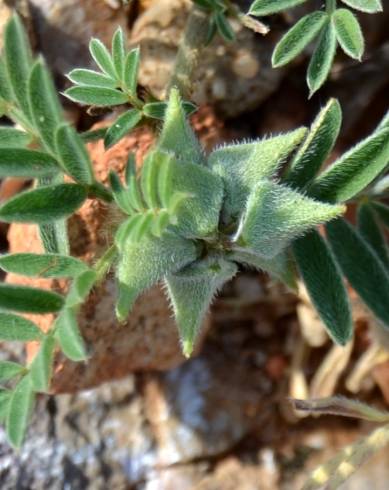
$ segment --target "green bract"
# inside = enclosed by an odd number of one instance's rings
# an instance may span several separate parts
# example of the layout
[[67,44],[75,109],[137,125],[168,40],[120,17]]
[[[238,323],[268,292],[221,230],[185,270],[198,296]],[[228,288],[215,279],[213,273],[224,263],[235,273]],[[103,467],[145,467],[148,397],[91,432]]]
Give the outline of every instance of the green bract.
[[[332,66],[338,44],[348,56],[361,61],[364,51],[364,38],[357,17],[347,8],[336,8],[337,0],[325,0],[324,5],[325,9],[316,11],[306,15],[295,24],[281,39],[275,47],[272,58],[272,67],[279,67],[285,65],[294,59],[317,37],[317,42],[307,71],[307,82],[311,96],[322,86],[328,77]],[[255,0],[250,7],[249,14],[256,16],[268,16],[297,6],[309,0]],[[372,13],[382,11],[382,6],[380,0],[343,0],[343,3],[350,7],[363,12]]]

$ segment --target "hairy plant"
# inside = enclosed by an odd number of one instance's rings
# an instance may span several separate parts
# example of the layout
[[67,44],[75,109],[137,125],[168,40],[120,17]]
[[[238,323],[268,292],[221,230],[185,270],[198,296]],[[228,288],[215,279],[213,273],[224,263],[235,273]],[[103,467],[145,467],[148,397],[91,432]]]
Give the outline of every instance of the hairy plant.
[[[65,121],[50,75],[42,59],[33,60],[19,17],[14,16],[6,26],[4,51],[0,59],[0,105],[3,113],[19,126],[0,127],[0,177],[22,177],[33,180],[34,186],[0,205],[0,221],[34,223],[39,226],[46,253],[1,255],[0,266],[5,271],[28,276],[70,279],[69,291],[66,297],[50,291],[7,284],[0,284],[0,341],[40,341],[38,354],[27,366],[6,362],[0,362],[0,378],[5,384],[0,393],[0,419],[4,420],[10,443],[17,448],[21,444],[36,393],[48,392],[55,351],[60,348],[71,361],[88,361],[88,353],[77,324],[77,313],[91,290],[113,268],[118,283],[117,318],[124,323],[138,295],[156,283],[162,283],[174,312],[185,355],[190,357],[204,317],[217,291],[245,266],[263,270],[293,289],[299,273],[329,334],[336,343],[345,344],[352,335],[352,320],[343,274],[385,327],[389,329],[389,277],[387,267],[387,251],[381,228],[389,225],[389,209],[381,200],[389,186],[385,174],[389,160],[389,116],[385,118],[372,134],[323,170],[322,166],[333,148],[340,130],[341,110],[338,102],[332,98],[320,112],[309,130],[304,128],[262,139],[221,146],[206,155],[186,118],[192,104],[183,102],[177,89],[173,88],[167,101],[151,102],[139,97],[136,84],[139,50],[125,52],[122,33],[119,29],[113,39],[111,53],[100,41],[91,40],[91,52],[102,72],[75,69],[68,77],[77,84],[65,92],[68,97],[87,105],[107,107],[123,105],[126,111],[108,130],[81,134]],[[106,201],[122,216],[121,223],[112,232],[113,242],[91,267],[69,254],[66,219],[79,209],[87,198]],[[84,141],[103,137],[108,148],[141,122],[150,123],[153,116],[163,120],[154,145],[146,157],[140,171],[135,170],[133,155],[129,155],[125,179],[111,172],[109,188],[97,181]],[[57,316],[50,330],[45,334],[24,315],[53,313]],[[358,229],[341,218],[349,201],[357,203],[359,210]],[[326,224],[326,233],[318,231],[317,226]]]
[[[326,0],[322,9],[310,13],[301,18],[281,39],[275,47],[272,58],[272,67],[280,67],[287,64],[301,54],[310,43],[317,39],[307,71],[307,82],[311,96],[322,86],[328,77],[336,52],[338,44],[346,55],[354,59],[361,61],[364,51],[364,40],[362,31],[357,18],[350,9],[342,7],[337,9],[337,0]],[[249,14],[260,17],[271,15],[302,4],[308,0],[255,0],[250,7]],[[340,0],[343,4],[356,10],[367,13],[376,13],[383,10],[381,0]]]

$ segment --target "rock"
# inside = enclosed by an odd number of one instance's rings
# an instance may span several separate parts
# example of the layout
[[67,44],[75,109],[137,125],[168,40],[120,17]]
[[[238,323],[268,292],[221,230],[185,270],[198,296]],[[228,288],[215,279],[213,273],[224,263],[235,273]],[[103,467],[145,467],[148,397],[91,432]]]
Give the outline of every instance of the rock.
[[[232,43],[226,43],[218,35],[201,55],[201,61],[196,72],[193,99],[198,104],[211,104],[228,117],[235,116],[249,110],[251,111],[277,89],[282,75],[282,70],[273,70],[270,63],[271,39],[257,35],[237,22],[231,21],[238,40]],[[140,83],[149,89],[160,99],[164,96],[166,86],[169,81],[191,3],[189,0],[154,0],[146,11],[139,16],[134,25],[131,34],[131,43],[141,45],[141,56]]]
[[110,46],[112,35],[119,25],[127,32],[127,24],[129,11],[132,7],[123,5],[121,1],[109,0],[30,0],[31,14],[38,46],[38,50],[42,52],[55,73],[63,75],[76,67],[89,67],[93,64],[88,49],[88,45],[91,37],[97,37]]

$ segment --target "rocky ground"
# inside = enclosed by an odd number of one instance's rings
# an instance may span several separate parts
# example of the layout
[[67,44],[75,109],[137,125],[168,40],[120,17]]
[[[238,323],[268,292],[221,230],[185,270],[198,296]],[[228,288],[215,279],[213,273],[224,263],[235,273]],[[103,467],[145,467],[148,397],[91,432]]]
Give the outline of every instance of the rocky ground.
[[[162,372],[142,366],[142,371],[80,393],[39,399],[26,442],[18,455],[10,449],[0,427],[0,489],[69,490],[131,489],[138,490],[298,490],[311,469],[372,428],[369,424],[331,417],[316,419],[298,418],[287,402],[287,396],[327,396],[335,392],[357,397],[383,407],[389,403],[388,362],[374,339],[374,321],[355,302],[356,342],[344,349],[332,348],[302,291],[299,300],[260,274],[245,271],[228,286],[212,309],[208,333],[198,356],[185,363],[175,357],[174,367]],[[218,40],[208,49],[198,73],[195,99],[212,107],[197,128],[207,146],[232,137],[252,137],[307,124],[330,95],[340,99],[345,114],[342,136],[336,151],[341,151],[372,129],[388,106],[389,64],[388,13],[374,16],[361,15],[368,48],[365,62],[360,65],[339,56],[328,85],[308,103],[304,82],[305,58],[285,70],[270,70],[270,50],[282,31],[295,20],[290,13],[270,20],[271,33],[265,38],[235,26],[239,39],[237,45],[225,45]],[[45,54],[62,89],[66,84],[63,74],[75,66],[88,66],[87,43],[92,34],[108,42],[118,23],[127,30],[130,44],[140,44],[142,49],[141,83],[158,94],[162,94],[173,60],[189,3],[185,0],[139,0],[124,8],[116,0],[0,0],[0,26],[4,23],[12,5],[18,7],[28,25],[35,48]],[[343,487],[348,490],[387,489],[389,454],[385,452],[378,455]],[[96,121],[81,115],[77,107],[67,106],[69,116],[84,130]],[[26,354],[19,347],[7,344],[2,350],[2,357],[18,360]],[[0,250],[8,250],[7,229],[0,229]],[[174,338],[166,338],[163,352],[175,352]],[[300,17],[304,7],[292,14]],[[100,379],[110,378],[103,372]]]

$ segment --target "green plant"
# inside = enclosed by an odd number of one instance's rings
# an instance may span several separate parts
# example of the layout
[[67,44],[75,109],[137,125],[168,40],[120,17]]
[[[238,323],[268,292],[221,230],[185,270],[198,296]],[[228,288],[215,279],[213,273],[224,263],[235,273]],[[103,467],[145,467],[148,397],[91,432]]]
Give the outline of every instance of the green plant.
[[[7,222],[31,222],[39,225],[46,253],[4,255],[0,257],[0,267],[7,272],[40,277],[69,278],[71,283],[66,297],[45,290],[0,284],[0,340],[40,341],[40,349],[29,366],[0,362],[0,378],[9,384],[0,392],[0,416],[5,422],[9,440],[16,448],[21,444],[35,394],[49,389],[54,353],[58,347],[72,361],[88,360],[87,350],[77,325],[77,312],[93,287],[113,268],[117,277],[119,293],[116,310],[119,320],[124,322],[136,299],[143,291],[159,281],[163,282],[175,315],[185,355],[190,356],[204,316],[216,292],[244,266],[263,270],[294,289],[298,270],[331,337],[342,345],[352,337],[351,315],[341,270],[385,327],[389,326],[389,278],[385,264],[386,250],[380,227],[388,225],[388,209],[380,199],[387,191],[387,178],[383,177],[389,161],[389,117],[367,138],[321,172],[321,167],[334,146],[341,125],[341,111],[338,101],[331,99],[320,112],[310,129],[303,128],[264,139],[223,146],[206,155],[187,121],[187,113],[193,106],[182,101],[178,89],[172,88],[167,102],[143,100],[138,95],[136,84],[139,50],[124,53],[122,31],[115,33],[111,54],[97,39],[91,42],[91,52],[102,71],[74,70],[68,77],[77,84],[65,92],[68,97],[87,105],[108,106],[124,105],[126,111],[108,130],[81,134],[65,122],[54,86],[42,59],[33,60],[19,17],[14,16],[6,27],[4,52],[0,62],[0,103],[3,113],[22,128],[0,127],[0,177],[18,176],[34,180],[34,187],[0,205],[0,220]],[[86,199],[101,199],[121,213],[121,223],[111,231],[112,244],[92,267],[69,255],[66,219],[80,208]],[[84,142],[104,137],[108,148],[143,120],[157,131],[156,143],[145,158],[141,171],[136,173],[133,158],[130,154],[124,181],[111,172],[109,188],[97,181]],[[52,328],[45,334],[19,313],[57,314]],[[359,205],[359,231],[338,216],[344,213],[348,201]],[[327,234],[330,243],[315,229],[328,221]],[[152,121],[156,116],[163,120],[161,131]],[[73,183],[63,183],[65,174]]]
[[[323,85],[328,76],[336,53],[338,43],[345,54],[354,59],[361,61],[364,51],[364,40],[362,30],[356,17],[348,8],[337,8],[337,0],[326,0],[324,9],[311,12],[302,18],[284,35],[275,47],[272,58],[272,67],[282,67],[298,56],[314,39],[318,37],[308,68],[307,81],[311,96]],[[308,0],[255,0],[250,7],[249,14],[256,16],[267,16],[305,3]],[[381,0],[340,0],[346,5],[359,11],[370,13],[375,13],[383,10]]]

